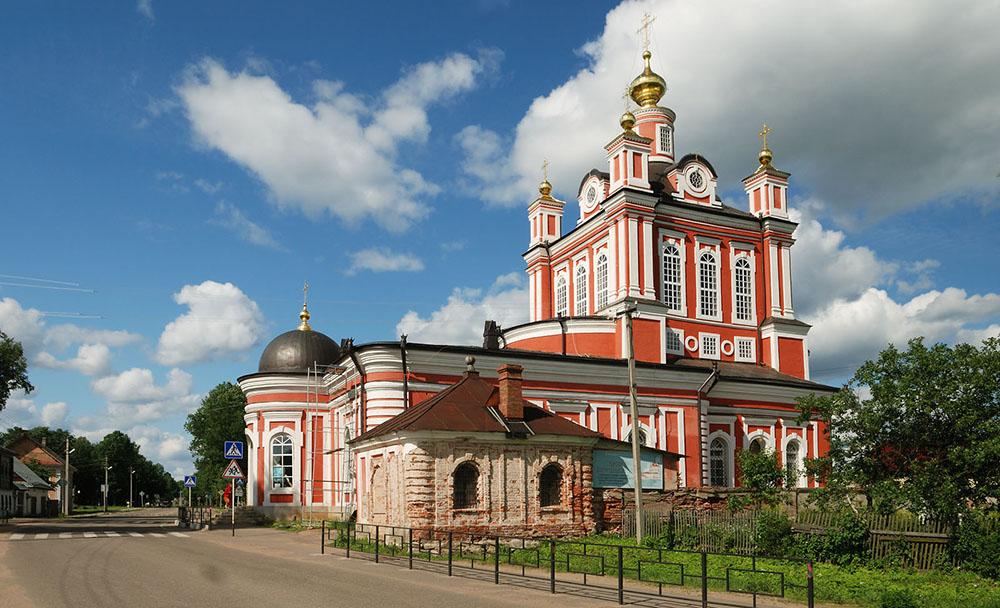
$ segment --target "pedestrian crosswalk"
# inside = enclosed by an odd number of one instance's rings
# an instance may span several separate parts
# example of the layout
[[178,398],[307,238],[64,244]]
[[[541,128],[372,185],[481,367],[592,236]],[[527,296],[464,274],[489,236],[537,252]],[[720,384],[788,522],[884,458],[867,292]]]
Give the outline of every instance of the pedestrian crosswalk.
[[92,539],[97,538],[168,538],[172,537],[179,538],[189,538],[188,534],[173,531],[164,533],[162,532],[143,532],[131,531],[127,532],[109,531],[86,531],[82,532],[64,532],[57,535],[46,533],[13,533],[9,535],[9,540],[14,541],[67,539],[82,538]]

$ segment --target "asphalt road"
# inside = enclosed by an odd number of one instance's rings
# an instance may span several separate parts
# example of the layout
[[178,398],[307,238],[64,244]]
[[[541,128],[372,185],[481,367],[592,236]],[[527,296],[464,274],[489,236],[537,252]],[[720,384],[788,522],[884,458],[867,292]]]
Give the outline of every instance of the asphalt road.
[[213,605],[370,607],[429,606],[439,608],[564,606],[606,608],[615,604],[575,596],[551,595],[542,591],[442,575],[334,555],[319,555],[319,533],[296,534],[269,529],[239,529],[234,539],[229,530],[189,531],[173,527],[173,510],[149,511],[77,519],[24,522],[0,530],[0,597],[5,608],[115,607],[196,607]]

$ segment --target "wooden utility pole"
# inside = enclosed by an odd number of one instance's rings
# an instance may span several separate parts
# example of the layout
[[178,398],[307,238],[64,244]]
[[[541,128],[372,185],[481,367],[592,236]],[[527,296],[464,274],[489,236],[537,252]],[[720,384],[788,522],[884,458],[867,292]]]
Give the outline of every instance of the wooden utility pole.
[[71,495],[72,489],[70,486],[70,478],[69,474],[70,468],[70,441],[68,435],[65,444],[65,454],[63,479],[62,508],[63,515],[68,517],[70,514],[70,509],[69,502]]
[[635,501],[636,533],[637,544],[641,545],[643,537],[642,479],[639,431],[640,430],[638,412],[635,372],[635,361],[633,331],[633,314],[637,309],[632,305],[624,311],[627,328],[627,356],[631,427],[631,436]]

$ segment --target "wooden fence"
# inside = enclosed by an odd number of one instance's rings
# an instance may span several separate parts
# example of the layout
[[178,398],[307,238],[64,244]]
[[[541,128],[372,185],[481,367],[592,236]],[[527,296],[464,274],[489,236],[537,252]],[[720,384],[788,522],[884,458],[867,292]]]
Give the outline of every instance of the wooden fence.
[[[675,546],[699,550],[740,554],[753,554],[756,550],[757,511],[736,511],[659,510],[644,513],[644,537],[670,538]],[[905,565],[924,570],[933,568],[947,553],[951,536],[949,527],[944,524],[904,515],[870,515],[862,516],[869,529],[869,556],[876,559],[893,557],[901,559]],[[813,511],[799,511],[793,521],[793,530],[799,534],[825,534],[827,529],[835,525],[835,514]],[[636,524],[635,509],[627,506],[622,513],[622,534],[634,537]]]

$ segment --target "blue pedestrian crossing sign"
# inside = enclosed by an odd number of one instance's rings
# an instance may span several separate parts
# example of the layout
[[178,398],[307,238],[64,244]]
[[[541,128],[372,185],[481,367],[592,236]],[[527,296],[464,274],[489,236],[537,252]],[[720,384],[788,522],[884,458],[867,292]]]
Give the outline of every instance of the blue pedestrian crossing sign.
[[227,459],[242,459],[244,456],[244,444],[240,441],[224,441],[224,457]]
[[186,487],[191,488],[196,486],[196,475],[185,475],[183,485]]

